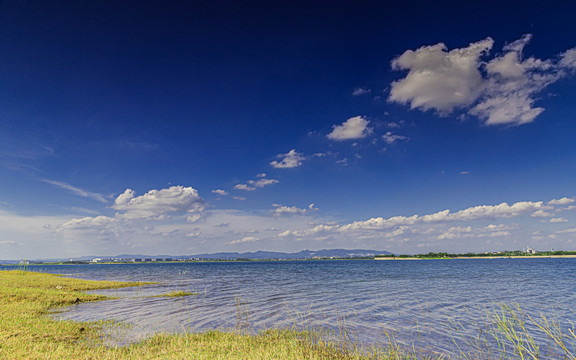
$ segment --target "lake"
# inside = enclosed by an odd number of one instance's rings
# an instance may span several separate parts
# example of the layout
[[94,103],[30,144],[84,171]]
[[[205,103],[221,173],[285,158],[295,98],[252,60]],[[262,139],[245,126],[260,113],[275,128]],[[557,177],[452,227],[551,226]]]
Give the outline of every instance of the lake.
[[[502,304],[516,305],[534,318],[544,314],[566,328],[576,319],[576,281],[576,259],[475,259],[460,260],[379,261],[365,260],[250,262],[160,263],[134,264],[38,266],[29,267],[34,271],[62,274],[83,279],[158,282],[153,285],[99,292],[119,297],[115,300],[79,304],[56,316],[62,319],[85,320],[113,319],[134,324],[125,335],[130,340],[141,339],[156,332],[175,332],[238,328],[256,330],[274,327],[309,326],[337,331],[344,327],[362,344],[384,344],[391,334],[397,343],[433,353],[458,354],[457,345],[464,347],[483,325],[482,317],[486,310],[499,309]],[[175,290],[195,291],[196,296],[175,298],[153,297]],[[536,336],[546,354],[549,341]]]

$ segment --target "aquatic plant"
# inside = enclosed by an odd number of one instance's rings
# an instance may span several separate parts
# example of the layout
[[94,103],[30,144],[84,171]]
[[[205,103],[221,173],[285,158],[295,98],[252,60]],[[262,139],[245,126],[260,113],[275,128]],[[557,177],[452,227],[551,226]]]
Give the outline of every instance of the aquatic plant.
[[195,292],[190,292],[182,290],[176,290],[163,294],[151,296],[154,297],[178,297],[195,296],[199,294]]

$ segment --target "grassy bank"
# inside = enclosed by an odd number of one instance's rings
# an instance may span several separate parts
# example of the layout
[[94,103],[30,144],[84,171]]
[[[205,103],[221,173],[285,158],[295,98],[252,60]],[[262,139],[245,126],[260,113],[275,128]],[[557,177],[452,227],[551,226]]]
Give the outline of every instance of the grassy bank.
[[[263,331],[257,335],[233,331],[213,331],[198,333],[170,334],[159,334],[140,342],[126,346],[108,346],[110,340],[121,334],[124,324],[116,324],[109,322],[87,322],[57,321],[46,315],[52,309],[82,302],[104,300],[104,296],[84,293],[88,290],[144,285],[141,283],[125,283],[105,281],[90,281],[67,278],[55,275],[21,271],[0,271],[0,359],[216,359],[237,360],[273,359],[400,360],[417,360],[447,359],[451,357],[432,355],[428,352],[407,352],[396,345],[393,338],[389,338],[389,344],[367,353],[357,347],[345,336],[331,336],[320,331],[274,330]],[[459,353],[452,359],[565,359],[576,360],[576,336],[574,327],[563,328],[556,322],[541,315],[533,318],[517,307],[502,305],[500,309],[491,310],[478,320],[477,332],[462,334],[466,331],[461,324],[449,322],[438,327],[448,325],[447,334],[464,339],[457,342]],[[181,291],[166,294],[163,296],[195,296]]]
[[66,278],[56,275],[19,271],[0,271],[0,359],[211,359],[342,359],[408,359],[392,348],[370,357],[364,356],[356,349],[344,349],[341,345],[324,340],[319,333],[288,330],[269,330],[256,335],[242,333],[215,331],[190,334],[160,334],[139,343],[123,347],[105,347],[105,339],[111,335],[110,324],[91,322],[56,321],[45,315],[51,309],[81,302],[103,300],[105,296],[85,294],[89,290],[142,285],[137,283],[124,283],[105,281],[90,281]]

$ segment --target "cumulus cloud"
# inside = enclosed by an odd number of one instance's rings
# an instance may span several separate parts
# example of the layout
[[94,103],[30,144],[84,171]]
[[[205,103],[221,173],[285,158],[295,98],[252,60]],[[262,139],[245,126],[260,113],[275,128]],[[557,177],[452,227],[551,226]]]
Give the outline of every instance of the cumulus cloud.
[[361,116],[358,116],[350,118],[340,125],[334,125],[332,132],[327,135],[328,139],[339,141],[347,140],[358,139],[364,138],[372,133],[372,128],[368,127],[369,121]]
[[454,239],[475,238],[491,238],[509,236],[512,234],[509,230],[515,229],[515,226],[503,225],[494,225],[493,224],[483,227],[475,228],[471,226],[464,226],[450,227],[448,230],[437,236],[438,240]]
[[558,217],[560,218],[552,218],[548,221],[551,223],[561,223],[568,222],[568,220],[564,218]]
[[396,216],[388,218],[379,217],[373,218],[363,221],[357,221],[349,224],[343,225],[338,228],[339,231],[372,230],[384,229],[402,225],[413,225],[417,223],[432,223],[452,221],[468,221],[480,219],[508,218],[535,211],[543,207],[541,200],[540,202],[518,202],[510,205],[505,202],[497,205],[484,205],[472,207],[452,213],[450,210],[446,209],[435,213],[423,215],[401,216]]
[[536,211],[529,216],[534,217],[540,217],[538,218],[552,217],[553,215],[552,213],[542,210],[538,210]]
[[404,140],[408,140],[408,137],[400,135],[394,134],[391,132],[389,131],[384,135],[382,137],[387,144],[390,145],[394,144],[395,142]]
[[[261,177],[257,180],[250,180],[245,184],[238,184],[234,186],[235,189],[249,191],[253,191],[257,189],[257,188],[261,188],[278,183],[279,183],[279,181],[275,179],[270,179],[259,176]],[[262,175],[266,176],[265,174]]]
[[389,101],[410,105],[411,109],[434,110],[443,115],[451,113],[456,109],[464,109],[468,114],[478,117],[487,125],[519,125],[532,122],[545,109],[534,106],[536,95],[553,83],[571,74],[576,68],[576,47],[561,54],[559,60],[544,60],[531,57],[524,59],[523,50],[532,38],[529,34],[505,46],[502,53],[487,61],[482,61],[482,57],[487,56],[495,43],[490,37],[463,48],[450,50],[442,43],[413,50],[408,50],[392,61],[392,68],[396,70],[407,70],[408,74],[403,78],[392,83]]
[[565,205],[573,203],[576,201],[574,198],[562,197],[564,198],[557,199],[553,199],[548,202],[549,205]]
[[487,53],[492,48],[494,41],[490,38],[471,44],[465,48],[448,51],[446,45],[442,43],[431,46],[424,46],[415,51],[408,50],[392,61],[392,69],[397,70],[408,70],[406,77],[392,83],[389,100],[404,104],[409,104],[412,109],[418,108],[423,110],[434,109],[442,113],[450,113],[456,107],[468,105],[478,98],[482,90],[483,82],[482,76],[479,70],[481,56]]
[[437,239],[441,240],[448,239],[452,239],[464,237],[471,236],[472,229],[471,225],[466,227],[452,227],[448,229],[448,230],[437,237]]
[[514,217],[526,213],[540,209],[543,207],[543,203],[540,201],[537,202],[526,201],[522,202],[517,202],[509,206],[506,202],[494,206],[488,205],[477,206],[462,210],[447,216],[451,220],[471,220],[483,218],[496,218],[503,217],[501,218]]
[[228,195],[228,192],[224,190],[220,189],[215,189],[211,191],[213,193],[219,195],[224,196]]
[[302,165],[302,161],[306,159],[301,153],[295,152],[297,150],[293,149],[285,154],[280,154],[276,156],[282,160],[278,161],[274,161],[270,162],[270,165],[275,168],[293,168],[298,167]]
[[42,181],[50,184],[62,189],[67,190],[76,195],[79,196],[92,199],[98,201],[102,203],[107,203],[106,199],[103,195],[96,193],[84,190],[77,187],[71,185],[65,182],[54,181],[54,180],[43,179]]
[[299,208],[295,206],[286,206],[278,204],[274,204],[272,205],[276,208],[274,210],[274,214],[279,216],[282,215],[293,215],[295,214],[304,215],[310,210],[317,210],[314,206],[314,204],[310,204],[308,208],[309,209],[305,209]]
[[560,66],[568,71],[572,70],[576,70],[576,48],[572,48],[561,54]]
[[144,218],[159,217],[171,213],[200,213],[204,211],[205,207],[204,201],[199,195],[197,191],[191,187],[177,186],[173,186],[169,188],[158,190],[151,190],[144,195],[135,197],[134,190],[128,189],[122,194],[117,197],[111,208],[122,211],[121,216],[125,218]]
[[259,238],[248,236],[249,237],[244,237],[241,239],[232,241],[227,243],[228,244],[230,245],[239,244],[251,242],[255,242],[260,240]]

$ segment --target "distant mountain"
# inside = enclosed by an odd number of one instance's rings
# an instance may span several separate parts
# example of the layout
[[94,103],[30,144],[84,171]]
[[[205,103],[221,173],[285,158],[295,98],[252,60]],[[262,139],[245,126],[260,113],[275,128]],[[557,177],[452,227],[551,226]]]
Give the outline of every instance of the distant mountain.
[[[52,262],[73,260],[76,261],[91,261],[95,259],[117,260],[148,259],[156,259],[161,260],[170,259],[174,260],[193,259],[218,260],[233,260],[240,259],[261,260],[272,259],[285,260],[302,259],[325,258],[339,258],[372,257],[378,255],[392,255],[387,251],[383,251],[360,249],[354,249],[350,250],[342,249],[325,249],[321,250],[305,250],[294,253],[261,251],[240,253],[236,252],[229,252],[211,253],[191,255],[162,255],[122,254],[115,256],[84,256],[71,259],[70,258],[56,259],[31,259],[30,261]],[[0,260],[0,264],[10,264],[17,263],[20,261],[8,260]]]
[[199,259],[228,260],[245,259],[261,260],[272,259],[279,259],[283,260],[288,259],[301,259],[324,258],[342,258],[365,257],[371,257],[377,255],[389,255],[393,253],[383,251],[360,249],[347,250],[343,249],[324,249],[315,251],[309,250],[304,250],[299,252],[293,253],[277,252],[261,251],[240,253],[236,252],[227,252],[200,254],[187,256],[190,258]]
[[317,251],[305,250],[295,253],[273,252],[262,251],[242,253],[224,253],[200,254],[191,256],[192,258],[215,259],[253,259],[257,260],[272,259],[301,259],[324,258],[342,258],[365,257],[371,257],[377,255],[390,255],[391,253],[386,251],[382,251],[359,249],[348,250],[342,249],[326,249]]

